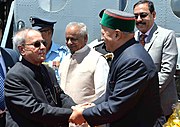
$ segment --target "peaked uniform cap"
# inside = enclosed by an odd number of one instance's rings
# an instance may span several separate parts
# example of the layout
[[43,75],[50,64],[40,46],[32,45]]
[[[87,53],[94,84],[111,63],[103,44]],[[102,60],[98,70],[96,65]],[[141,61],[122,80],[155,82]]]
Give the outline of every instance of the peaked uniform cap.
[[31,23],[33,29],[38,29],[36,30],[42,29],[48,27],[49,27],[53,28],[55,23],[57,22],[55,21],[51,21],[43,19],[42,19],[35,17],[30,17],[30,19],[29,19]]
[[135,24],[135,18],[133,14],[125,12],[118,10],[110,9],[106,9],[103,14],[102,17],[100,24],[104,26],[115,30],[116,29],[118,29],[124,32],[134,32]]

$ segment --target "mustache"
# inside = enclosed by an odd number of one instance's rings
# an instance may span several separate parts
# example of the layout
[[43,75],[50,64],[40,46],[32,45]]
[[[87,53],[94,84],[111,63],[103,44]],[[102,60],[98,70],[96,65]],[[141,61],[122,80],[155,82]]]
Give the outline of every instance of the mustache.
[[136,25],[146,25],[146,23],[144,22],[136,22]]
[[40,59],[42,57],[46,57],[46,50],[39,50],[38,53],[38,59]]
[[39,50],[38,52],[41,54],[42,53],[46,53],[46,50]]

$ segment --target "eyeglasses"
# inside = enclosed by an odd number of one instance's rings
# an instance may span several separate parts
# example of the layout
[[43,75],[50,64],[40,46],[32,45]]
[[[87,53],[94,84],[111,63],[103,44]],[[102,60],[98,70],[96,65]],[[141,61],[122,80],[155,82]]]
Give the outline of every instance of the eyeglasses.
[[47,46],[47,42],[44,40],[42,40],[38,41],[40,40],[36,41],[30,44],[23,44],[26,45],[32,45],[36,48],[39,48],[41,46],[41,42],[45,47]]
[[134,13],[135,19],[138,19],[139,15],[141,19],[146,17],[150,14],[144,12],[143,13],[135,14]]

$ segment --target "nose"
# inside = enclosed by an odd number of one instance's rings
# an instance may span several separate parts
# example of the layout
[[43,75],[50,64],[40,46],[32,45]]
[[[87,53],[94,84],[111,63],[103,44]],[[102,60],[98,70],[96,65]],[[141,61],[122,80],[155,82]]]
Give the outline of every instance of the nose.
[[39,43],[41,44],[40,47],[41,49],[45,49],[46,47],[43,43]]
[[137,22],[142,21],[142,19],[140,15],[137,15],[136,20]]
[[66,42],[68,44],[72,44],[72,43],[71,39],[67,39]]
[[139,14],[136,19],[136,21],[142,21],[142,19]]

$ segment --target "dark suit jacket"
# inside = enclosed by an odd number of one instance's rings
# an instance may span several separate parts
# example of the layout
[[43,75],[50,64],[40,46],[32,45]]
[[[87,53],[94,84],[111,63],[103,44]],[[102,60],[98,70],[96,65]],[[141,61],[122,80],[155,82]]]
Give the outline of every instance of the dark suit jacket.
[[[13,120],[20,126],[18,127],[52,127],[60,125],[65,126],[63,125],[68,125],[68,121],[70,114],[71,116],[72,111],[70,107],[75,104],[70,97],[65,94],[64,93],[61,89],[58,89],[58,93],[53,89],[55,91],[51,91],[51,94],[44,92],[42,85],[38,82],[36,78],[35,73],[30,67],[30,63],[26,62],[17,62],[14,67],[10,70],[6,77],[5,82],[5,98],[7,106],[8,109],[11,115]],[[44,70],[44,74],[48,74],[49,75],[46,82],[51,86],[54,88],[54,86],[58,86],[54,71],[50,68],[45,68]],[[49,95],[55,99],[59,99],[58,103],[50,103],[47,96],[49,96]],[[41,66],[44,68],[43,64]]]
[[[114,52],[114,58],[111,65],[109,74],[108,78],[107,87],[105,95],[105,102],[103,102],[94,107],[86,109],[82,112],[84,117],[91,126],[96,125],[104,124],[105,123],[109,123],[108,126],[113,127],[152,127],[156,123],[158,118],[162,115],[162,110],[160,104],[158,77],[155,66],[151,58],[148,54],[140,44],[136,43],[134,38],[126,43]],[[97,99],[96,103],[99,103]]]
[[[15,63],[19,60],[19,54],[14,50],[8,48],[4,48],[0,47],[0,50],[5,64],[6,70],[7,73],[11,67],[12,68]],[[2,122],[1,120],[0,126],[5,127],[6,121],[5,119],[7,115],[4,115],[2,119],[4,120]]]
[[4,48],[0,47],[1,53],[5,63],[6,68],[6,72],[8,72],[11,67],[19,60],[19,54],[14,50],[8,48]]

